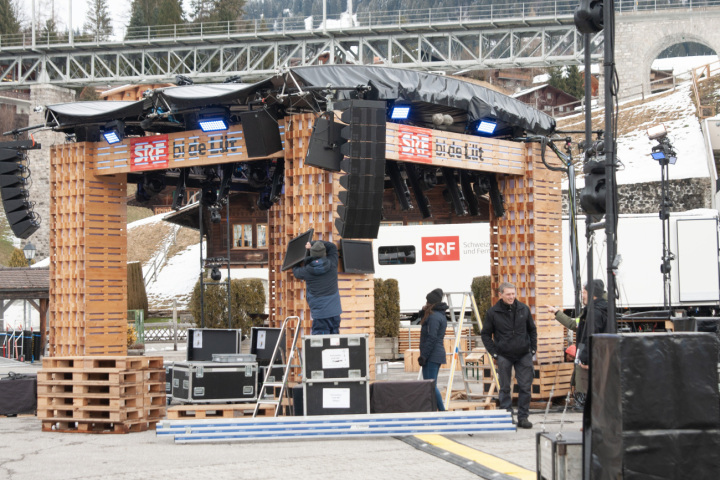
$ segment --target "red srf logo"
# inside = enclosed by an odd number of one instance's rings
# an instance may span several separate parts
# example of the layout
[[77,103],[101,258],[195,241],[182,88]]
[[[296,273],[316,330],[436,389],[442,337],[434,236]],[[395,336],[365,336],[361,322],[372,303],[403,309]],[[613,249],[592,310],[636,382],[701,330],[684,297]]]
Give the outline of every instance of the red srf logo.
[[408,160],[419,161],[425,163],[431,163],[432,157],[432,134],[430,130],[416,127],[401,125],[398,132],[399,160]]
[[460,255],[459,236],[443,236],[439,237],[422,237],[422,261],[459,261]]
[[168,155],[169,147],[167,134],[146,137],[130,139],[131,156],[130,167],[131,171],[162,169],[168,168]]

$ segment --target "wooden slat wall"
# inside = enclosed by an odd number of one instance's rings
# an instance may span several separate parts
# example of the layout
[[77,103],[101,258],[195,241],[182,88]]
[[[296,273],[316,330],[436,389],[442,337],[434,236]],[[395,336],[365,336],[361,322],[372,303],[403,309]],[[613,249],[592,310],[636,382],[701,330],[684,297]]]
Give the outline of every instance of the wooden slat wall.
[[71,355],[126,355],[127,301],[127,254],[126,175],[95,176],[95,144],[77,143],[53,146],[51,152],[51,171],[50,244],[51,252],[50,275],[50,356]]
[[[291,270],[280,272],[287,245],[291,239],[311,228],[315,231],[313,238],[339,243],[340,238],[334,226],[335,213],[340,187],[337,181],[338,175],[303,164],[315,116],[307,114],[285,118],[285,193],[280,202],[271,209],[269,217],[270,244],[269,251],[269,276],[271,305],[270,320],[272,326],[280,326],[285,317],[296,315],[302,319],[304,335],[309,335],[311,331],[311,320],[310,311],[305,300],[305,283],[293,277]],[[340,334],[369,334],[370,362],[374,364],[374,285],[372,275],[363,275],[339,273],[339,286],[343,310]]]
[[500,283],[507,281],[517,286],[517,299],[529,306],[538,329],[538,348],[537,357],[540,365],[563,361],[563,328],[544,307],[561,303],[562,283],[561,192],[560,188],[561,174],[549,170],[542,164],[539,147],[527,145],[527,169],[524,177],[512,176],[500,176],[499,186],[504,195],[506,212],[502,218],[491,217],[492,264],[491,269],[493,303],[498,300],[497,289]]

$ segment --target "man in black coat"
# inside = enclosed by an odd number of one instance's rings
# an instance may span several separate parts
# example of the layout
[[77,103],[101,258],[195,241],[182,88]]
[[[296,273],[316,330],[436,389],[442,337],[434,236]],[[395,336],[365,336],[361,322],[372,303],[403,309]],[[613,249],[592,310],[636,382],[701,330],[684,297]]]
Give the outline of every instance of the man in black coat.
[[481,334],[482,341],[488,353],[496,359],[500,385],[499,398],[499,408],[512,412],[512,370],[514,366],[519,391],[518,400],[517,427],[522,428],[532,428],[532,423],[528,420],[531,395],[531,386],[534,376],[533,357],[537,349],[537,330],[529,309],[526,305],[516,300],[516,290],[514,285],[504,282],[498,288],[500,300],[487,311]]

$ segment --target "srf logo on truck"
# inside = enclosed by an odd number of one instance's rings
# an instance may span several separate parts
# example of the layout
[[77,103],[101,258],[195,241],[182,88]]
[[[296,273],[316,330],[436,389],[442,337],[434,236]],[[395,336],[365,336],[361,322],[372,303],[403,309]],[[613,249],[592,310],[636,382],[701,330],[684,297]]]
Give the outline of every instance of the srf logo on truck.
[[459,261],[460,257],[460,251],[459,236],[440,236],[438,237],[422,237],[422,261]]
[[420,161],[424,163],[430,163],[432,159],[432,135],[430,130],[411,126],[401,125],[399,129],[398,138],[399,142],[399,160],[409,160]]
[[168,166],[168,135],[157,135],[155,136],[136,138],[131,138],[130,147],[131,161],[130,166],[132,171],[167,168]]

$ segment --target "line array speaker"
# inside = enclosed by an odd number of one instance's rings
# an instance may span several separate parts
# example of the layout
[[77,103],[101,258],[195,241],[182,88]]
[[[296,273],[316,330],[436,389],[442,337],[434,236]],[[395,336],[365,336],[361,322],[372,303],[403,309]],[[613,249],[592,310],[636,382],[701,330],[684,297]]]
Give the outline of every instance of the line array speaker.
[[344,156],[339,166],[343,174],[338,181],[344,190],[339,193],[340,204],[337,208],[337,217],[335,224],[341,237],[346,238],[376,238],[382,216],[382,204],[384,188],[385,164],[386,109],[384,101],[351,100],[346,102],[338,102],[336,109],[344,109],[340,119],[347,125],[341,128],[340,151]]
[[258,110],[256,111],[251,111],[240,114],[246,146],[247,155],[251,158],[258,157],[266,157],[283,149],[278,123],[269,111],[265,110]]
[[27,189],[29,177],[29,171],[22,163],[24,156],[22,151],[31,148],[40,148],[31,141],[0,142],[0,194],[7,219],[15,236],[25,240],[38,230],[40,225],[37,217],[33,210],[33,204],[29,200],[29,193]]

